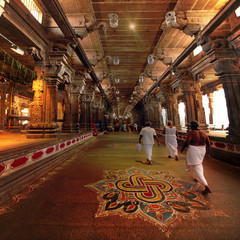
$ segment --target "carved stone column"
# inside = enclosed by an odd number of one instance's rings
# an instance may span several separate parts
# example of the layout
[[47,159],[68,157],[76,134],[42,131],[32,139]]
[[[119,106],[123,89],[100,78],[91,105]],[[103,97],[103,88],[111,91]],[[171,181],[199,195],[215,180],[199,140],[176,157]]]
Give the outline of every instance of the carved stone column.
[[171,86],[170,86],[167,84],[161,84],[161,87],[160,87],[163,93],[167,109],[167,112],[168,120],[172,120],[173,121],[173,125],[176,126],[177,129],[180,129],[180,119],[178,111],[178,100],[177,96],[172,90]]
[[86,109],[85,99],[85,95],[83,94],[81,94],[80,99],[80,130],[82,131],[86,131],[87,128],[86,123],[86,113],[85,109]]
[[149,96],[145,98],[144,101],[144,125],[146,121],[150,121],[150,107],[151,109],[150,102],[150,98]]
[[179,86],[181,90],[184,94],[183,101],[185,102],[186,110],[186,118],[188,123],[189,123],[194,120],[199,121],[197,114],[196,103],[195,90],[194,85],[194,81],[191,75],[188,70],[184,69],[177,69],[176,74],[177,79],[176,80],[174,84],[180,85]]
[[163,107],[162,109],[162,104],[164,101],[164,96],[162,91],[160,90],[158,94],[157,93],[158,105],[159,117],[159,121],[160,129],[163,129],[164,127],[164,125],[162,112]]
[[45,120],[44,131],[45,137],[56,137],[57,132],[59,131],[59,127],[57,123],[57,99],[58,87],[59,81],[56,79],[52,79],[49,81],[47,81],[46,103],[45,114]]
[[209,116],[209,123],[212,124],[213,124],[213,117],[214,113],[213,98],[213,93],[208,93],[207,95],[209,102],[208,106],[210,111]]
[[[57,123],[57,116],[58,94],[58,88],[59,84],[69,83],[72,72],[68,64],[67,58],[70,56],[70,52],[61,45],[61,49],[59,45],[59,47],[53,46],[50,52],[44,56],[44,61],[39,61],[36,67],[38,74],[38,81],[35,87],[33,85],[33,90],[35,91],[34,98],[32,105],[31,114],[31,122],[28,131],[27,138],[52,137],[56,137],[59,130],[59,127]],[[44,80],[43,85],[39,80]],[[43,73],[44,71],[44,76],[40,77]]]
[[36,79],[33,84],[34,95],[34,99],[31,105],[30,115],[31,117],[30,123],[27,136],[29,138],[55,137],[58,131],[57,116],[57,102],[58,80],[52,79],[53,80],[48,79],[48,81],[43,81],[40,79]]
[[159,108],[159,104],[155,99],[155,102],[153,104],[154,120],[154,128],[155,128],[159,129],[160,127],[160,117]]
[[195,91],[196,107],[196,113],[199,125],[199,128],[202,130],[207,130],[208,127],[206,123],[205,111],[203,106],[202,99],[201,85],[200,82],[197,82],[195,85]]
[[84,88],[85,83],[84,79],[78,79],[78,82],[75,78],[74,83],[68,84],[65,87],[68,93],[66,98],[65,101],[65,108],[63,126],[63,132],[79,132],[80,126],[80,95]]
[[44,106],[44,97],[46,93],[46,82],[39,77],[37,80],[33,81],[33,85],[32,88],[34,92],[34,95],[33,100],[31,104],[30,111],[30,117],[31,115],[30,121],[30,125],[29,123],[27,138],[42,138],[43,136],[43,131],[45,123],[45,110],[43,106]]
[[81,112],[81,129],[87,131],[91,130],[91,119],[92,115],[91,104],[94,98],[94,95],[92,94],[84,94],[84,97],[82,97]]
[[240,77],[239,58],[238,53],[240,45],[237,39],[231,42],[227,42],[224,38],[213,40],[208,39],[204,39],[202,43],[201,43],[204,51],[208,55],[213,66],[217,74],[216,74],[222,82],[225,94],[229,120],[228,135],[229,140],[239,142],[240,140],[240,87],[239,81]]
[[65,89],[67,93],[66,94],[64,98],[64,114],[63,119],[62,132],[72,132],[72,122],[71,105],[71,99],[69,91],[69,86],[67,85],[65,85]]

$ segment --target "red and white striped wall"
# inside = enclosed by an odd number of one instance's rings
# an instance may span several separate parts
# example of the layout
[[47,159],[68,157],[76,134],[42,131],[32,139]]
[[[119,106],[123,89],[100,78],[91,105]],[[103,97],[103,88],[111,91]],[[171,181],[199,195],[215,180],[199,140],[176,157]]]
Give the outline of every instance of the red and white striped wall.
[[56,144],[27,154],[13,159],[10,159],[0,163],[0,177],[5,176],[18,169],[25,167],[43,159],[48,157],[69,147],[77,144],[93,136],[93,133],[89,133],[84,135],[83,135]]
[[[240,145],[238,144],[229,143],[225,142],[215,141],[217,140],[211,140],[211,148],[213,148],[229,152],[233,153],[240,154]],[[185,141],[187,137],[187,135],[179,135],[178,138],[180,140]],[[164,134],[161,133],[161,131],[158,131],[156,132],[164,137]]]

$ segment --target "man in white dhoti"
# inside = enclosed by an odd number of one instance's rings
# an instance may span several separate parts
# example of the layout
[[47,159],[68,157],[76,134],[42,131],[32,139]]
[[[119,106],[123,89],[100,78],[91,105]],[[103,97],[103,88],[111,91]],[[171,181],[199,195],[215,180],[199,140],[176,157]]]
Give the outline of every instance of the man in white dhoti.
[[206,180],[204,176],[203,167],[202,163],[203,163],[204,156],[209,157],[210,149],[210,142],[209,138],[205,133],[200,131],[198,128],[199,127],[198,122],[194,121],[193,120],[190,124],[191,131],[188,133],[187,138],[181,150],[181,154],[187,146],[188,150],[187,149],[187,154],[186,165],[187,163],[186,171],[190,171],[190,166],[193,166],[194,172],[193,171],[193,176],[194,180],[199,182],[205,186],[205,190],[202,193],[204,194],[211,193],[211,191]]
[[154,138],[158,143],[158,147],[160,144],[158,137],[157,137],[155,129],[151,128],[151,122],[147,121],[149,122],[146,122],[145,127],[141,129],[140,135],[139,138],[139,142],[141,145],[141,140],[143,137],[143,146],[144,146],[147,157],[147,161],[146,164],[151,165],[152,163],[151,159],[152,155],[152,149],[154,142]]
[[178,147],[177,136],[177,132],[176,127],[172,125],[172,121],[170,119],[167,124],[169,126],[165,126],[163,130],[163,134],[165,134],[165,144],[169,154],[168,157],[169,158],[175,157],[176,162],[178,159]]

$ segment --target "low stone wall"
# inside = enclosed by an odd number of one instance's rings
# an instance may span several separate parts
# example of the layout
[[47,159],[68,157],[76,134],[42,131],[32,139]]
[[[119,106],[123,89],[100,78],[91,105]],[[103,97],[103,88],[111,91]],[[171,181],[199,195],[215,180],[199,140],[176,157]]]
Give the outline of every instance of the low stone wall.
[[0,204],[2,204],[19,193],[35,181],[53,169],[60,164],[68,159],[70,155],[72,155],[74,151],[80,151],[84,146],[89,144],[94,138],[92,133],[88,133],[60,142],[41,149],[35,149],[34,151],[19,157],[2,161],[0,164],[0,200]]

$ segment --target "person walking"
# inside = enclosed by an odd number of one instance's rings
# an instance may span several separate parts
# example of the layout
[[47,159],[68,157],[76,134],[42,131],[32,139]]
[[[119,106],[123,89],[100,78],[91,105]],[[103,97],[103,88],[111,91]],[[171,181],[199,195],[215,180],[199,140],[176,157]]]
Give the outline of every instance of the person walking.
[[174,127],[171,120],[169,120],[166,127],[164,127],[163,132],[163,133],[165,136],[165,142],[166,148],[167,148],[169,153],[168,158],[176,157],[175,158],[176,162],[178,159],[178,148],[177,135],[177,131],[175,125]]
[[187,134],[187,138],[184,144],[181,149],[181,153],[183,152],[185,148],[188,148],[187,153],[186,166],[187,164],[186,171],[189,171],[191,166],[193,166],[193,178],[194,180],[199,182],[203,185],[205,186],[205,190],[201,192],[204,194],[211,193],[211,191],[205,178],[202,164],[205,156],[206,154],[206,158],[209,158],[210,152],[210,140],[208,136],[203,132],[198,129],[199,125],[197,121],[193,121],[190,123],[190,127],[191,131]]
[[151,165],[152,163],[151,156],[152,158],[152,148],[154,143],[154,139],[158,142],[158,146],[160,146],[160,143],[155,130],[154,128],[151,128],[151,123],[152,122],[148,121],[145,123],[145,127],[141,129],[140,135],[139,138],[139,142],[141,145],[141,140],[143,137],[143,146],[144,146],[147,157],[147,161],[146,163],[147,165]]

